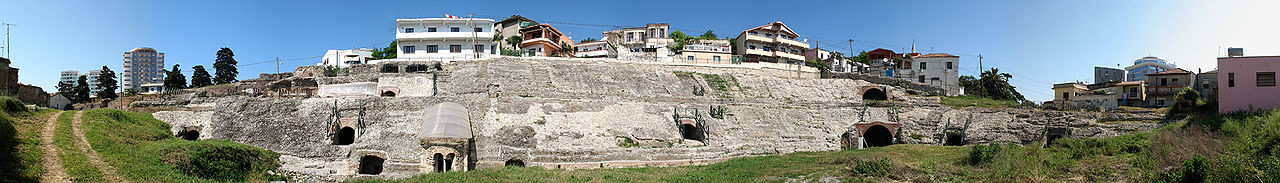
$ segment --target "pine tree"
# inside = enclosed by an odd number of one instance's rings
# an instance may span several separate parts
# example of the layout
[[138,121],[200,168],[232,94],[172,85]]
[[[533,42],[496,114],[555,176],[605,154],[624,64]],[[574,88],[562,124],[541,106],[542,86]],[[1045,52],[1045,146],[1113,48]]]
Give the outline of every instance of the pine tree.
[[239,72],[238,72],[236,67],[237,61],[233,58],[234,54],[230,48],[222,47],[217,53],[217,58],[214,63],[215,75],[213,79],[213,83],[218,85],[231,83],[239,81],[236,78]]
[[180,64],[175,64],[172,70],[166,71],[166,75],[164,79],[164,87],[166,91],[176,90],[183,89],[187,87],[187,83],[186,78],[181,72],[180,68]]
[[194,71],[191,77],[191,88],[197,88],[204,87],[213,85],[212,83],[211,76],[202,65],[197,65],[192,67]]
[[100,74],[97,80],[97,87],[101,89],[96,95],[101,98],[107,98],[114,99],[119,97],[115,91],[119,88],[117,83],[115,71],[110,70],[107,66],[103,66]]
[[78,79],[75,87],[73,92],[74,96],[73,102],[80,103],[89,102],[90,98],[90,90],[89,86],[87,82],[87,76],[81,75]]
[[73,95],[75,88],[74,82],[62,82],[60,81],[56,86],[58,93],[62,94],[64,96],[70,99],[74,96]]

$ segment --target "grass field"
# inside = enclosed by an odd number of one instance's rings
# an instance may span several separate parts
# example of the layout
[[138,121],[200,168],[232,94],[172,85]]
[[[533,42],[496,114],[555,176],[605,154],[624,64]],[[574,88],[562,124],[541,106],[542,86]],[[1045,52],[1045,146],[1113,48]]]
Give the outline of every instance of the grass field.
[[30,110],[16,99],[9,97],[0,97],[0,134],[0,182],[37,182],[43,170],[42,164],[43,153],[39,148],[39,136],[48,118],[55,112],[51,110]]
[[1000,108],[1009,108],[1022,106],[1022,104],[1016,101],[1010,100],[997,100],[986,98],[970,96],[942,96],[941,99],[941,103],[945,105],[957,107],[977,107]]
[[224,140],[207,140],[191,141],[179,139],[168,133],[169,126],[165,123],[155,119],[148,113],[135,113],[104,109],[86,111],[84,115],[85,134],[95,149],[99,151],[105,160],[114,166],[124,178],[138,182],[233,182],[279,180],[285,178],[266,175],[266,171],[275,169],[278,165],[278,154],[261,148]]

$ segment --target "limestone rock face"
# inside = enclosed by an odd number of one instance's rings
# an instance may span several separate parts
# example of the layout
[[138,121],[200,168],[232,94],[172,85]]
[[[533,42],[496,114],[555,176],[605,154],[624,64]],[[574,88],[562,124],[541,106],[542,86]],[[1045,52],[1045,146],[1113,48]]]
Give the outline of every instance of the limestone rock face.
[[[203,136],[250,144],[282,153],[283,171],[329,180],[341,180],[352,177],[400,178],[422,173],[427,165],[422,139],[414,138],[432,105],[450,101],[467,107],[474,136],[467,167],[477,168],[502,166],[509,161],[550,168],[589,168],[682,165],[721,161],[725,159],[763,154],[841,150],[844,133],[856,133],[855,124],[873,122],[895,122],[901,124],[896,136],[899,143],[942,144],[944,130],[951,128],[963,129],[966,144],[1001,143],[1031,144],[1043,140],[1044,128],[1068,127],[1072,137],[1105,137],[1154,128],[1160,124],[1148,123],[1105,124],[1097,121],[1149,121],[1160,118],[1158,114],[1070,112],[1018,109],[956,108],[940,105],[937,97],[908,96],[903,90],[859,80],[779,78],[776,70],[739,68],[732,66],[697,66],[632,63],[587,59],[529,58],[497,58],[446,63],[428,73],[353,73],[347,76],[313,78],[319,85],[377,81],[381,78],[433,78],[435,96],[421,96],[324,98],[206,97],[199,95],[156,99],[148,105],[188,107],[194,112],[157,112],[154,116],[175,126],[203,125]],[[859,87],[883,87],[898,105],[876,105],[863,102]],[[371,154],[387,158],[381,175],[357,175],[359,157]],[[336,124],[349,124],[355,131],[353,144],[335,145]],[[400,92],[420,92],[429,87],[399,87]],[[723,114],[711,115],[712,109],[723,109]],[[701,135],[701,141],[685,138]]]

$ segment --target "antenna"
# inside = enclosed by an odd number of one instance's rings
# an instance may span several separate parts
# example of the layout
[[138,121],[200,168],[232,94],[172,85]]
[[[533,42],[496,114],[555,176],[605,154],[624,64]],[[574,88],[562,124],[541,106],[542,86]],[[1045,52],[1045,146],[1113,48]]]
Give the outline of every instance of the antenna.
[[5,26],[5,33],[6,39],[4,47],[5,56],[11,59],[12,59],[11,52],[11,44],[10,27],[15,26],[17,25],[13,24],[10,24],[6,22],[0,22],[0,26],[1,25]]

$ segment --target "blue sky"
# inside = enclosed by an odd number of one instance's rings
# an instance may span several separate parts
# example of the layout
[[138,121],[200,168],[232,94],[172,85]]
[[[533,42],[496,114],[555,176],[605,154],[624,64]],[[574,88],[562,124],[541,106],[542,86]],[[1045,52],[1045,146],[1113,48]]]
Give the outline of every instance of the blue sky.
[[[105,65],[120,72],[123,53],[138,46],[152,47],[166,54],[166,65],[180,64],[185,72],[195,65],[211,66],[218,47],[232,48],[241,64],[283,59],[320,56],[328,49],[377,46],[383,47],[394,38],[394,18],[442,17],[446,14],[506,17],[515,14],[546,22],[640,26],[652,22],[668,22],[675,29],[696,35],[710,29],[722,37],[732,37],[744,29],[780,20],[821,48],[847,52],[851,38],[854,50],[885,48],[897,50],[909,49],[914,41],[918,51],[961,54],[961,75],[970,75],[978,71],[977,54],[984,55],[984,65],[1014,74],[1013,84],[1028,98],[1036,101],[1052,100],[1050,84],[1069,81],[1092,82],[1092,66],[1127,66],[1135,59],[1149,55],[1167,59],[1188,70],[1212,70],[1221,49],[1228,47],[1244,47],[1247,55],[1280,55],[1280,35],[1271,17],[1280,17],[1280,12],[1269,10],[1280,7],[1280,3],[1264,1],[1115,1],[1111,0],[983,1],[651,1],[553,1],[534,3],[515,1],[240,1],[44,1],[3,0],[0,19],[12,25],[12,65],[21,69],[20,81],[53,91],[61,70],[87,71]],[[589,37],[598,39],[609,27],[552,23],[577,41]],[[240,79],[256,78],[259,73],[276,72],[273,63],[242,66]],[[318,59],[285,61],[280,70],[290,71],[296,66],[317,64]]]

